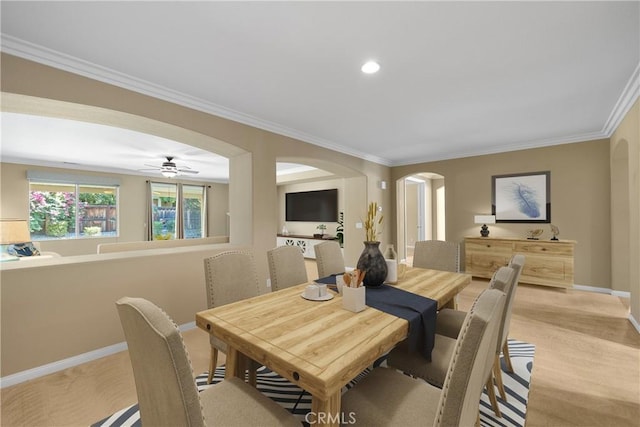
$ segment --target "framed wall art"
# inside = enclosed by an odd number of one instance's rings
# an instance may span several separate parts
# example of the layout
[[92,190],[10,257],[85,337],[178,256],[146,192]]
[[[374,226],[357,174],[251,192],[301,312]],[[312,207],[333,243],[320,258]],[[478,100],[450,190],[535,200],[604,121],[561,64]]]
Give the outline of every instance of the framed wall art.
[[496,222],[513,223],[550,223],[551,219],[550,192],[550,171],[537,172],[492,176],[492,214],[496,217]]

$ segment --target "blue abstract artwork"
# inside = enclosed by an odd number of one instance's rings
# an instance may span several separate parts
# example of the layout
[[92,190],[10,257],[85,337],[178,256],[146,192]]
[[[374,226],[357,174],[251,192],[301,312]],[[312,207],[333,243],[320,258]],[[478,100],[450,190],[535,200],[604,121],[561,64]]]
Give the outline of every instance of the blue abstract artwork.
[[550,222],[549,185],[550,172],[541,172],[539,173],[493,176],[493,191],[492,212],[496,217],[496,221],[511,222]]

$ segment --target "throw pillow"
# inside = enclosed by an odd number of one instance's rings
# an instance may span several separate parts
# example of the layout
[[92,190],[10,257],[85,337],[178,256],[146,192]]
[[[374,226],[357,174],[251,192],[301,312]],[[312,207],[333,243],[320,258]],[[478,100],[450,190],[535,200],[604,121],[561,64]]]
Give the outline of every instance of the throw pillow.
[[8,249],[8,253],[15,256],[20,257],[38,256],[41,254],[38,250],[33,244],[32,242],[27,242],[11,245]]

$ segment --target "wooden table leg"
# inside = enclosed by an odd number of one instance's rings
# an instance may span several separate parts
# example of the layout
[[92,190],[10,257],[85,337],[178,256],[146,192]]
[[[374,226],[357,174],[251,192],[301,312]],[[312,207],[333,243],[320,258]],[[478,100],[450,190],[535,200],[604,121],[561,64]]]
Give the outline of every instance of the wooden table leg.
[[307,417],[306,421],[315,426],[326,426],[337,427],[341,425],[343,418],[348,421],[348,416],[344,418],[340,412],[341,404],[341,391],[339,390],[331,396],[326,401],[314,396],[312,398],[312,407],[311,412]]
[[454,297],[440,307],[440,309],[447,308],[453,309],[457,310],[457,296],[454,296]]
[[228,346],[227,348],[225,366],[226,364],[225,373],[225,378],[228,379],[233,377],[237,377],[245,381],[245,373],[241,355],[234,347]]

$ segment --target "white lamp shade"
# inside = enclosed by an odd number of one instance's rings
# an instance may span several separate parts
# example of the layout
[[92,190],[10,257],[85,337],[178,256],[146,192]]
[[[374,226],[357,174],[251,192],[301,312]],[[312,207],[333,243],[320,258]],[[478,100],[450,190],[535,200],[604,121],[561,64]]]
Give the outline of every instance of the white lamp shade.
[[474,222],[477,224],[495,224],[495,215],[475,215],[474,218]]
[[8,219],[2,219],[0,222],[0,244],[12,244],[30,242],[30,235],[28,226],[26,220]]

